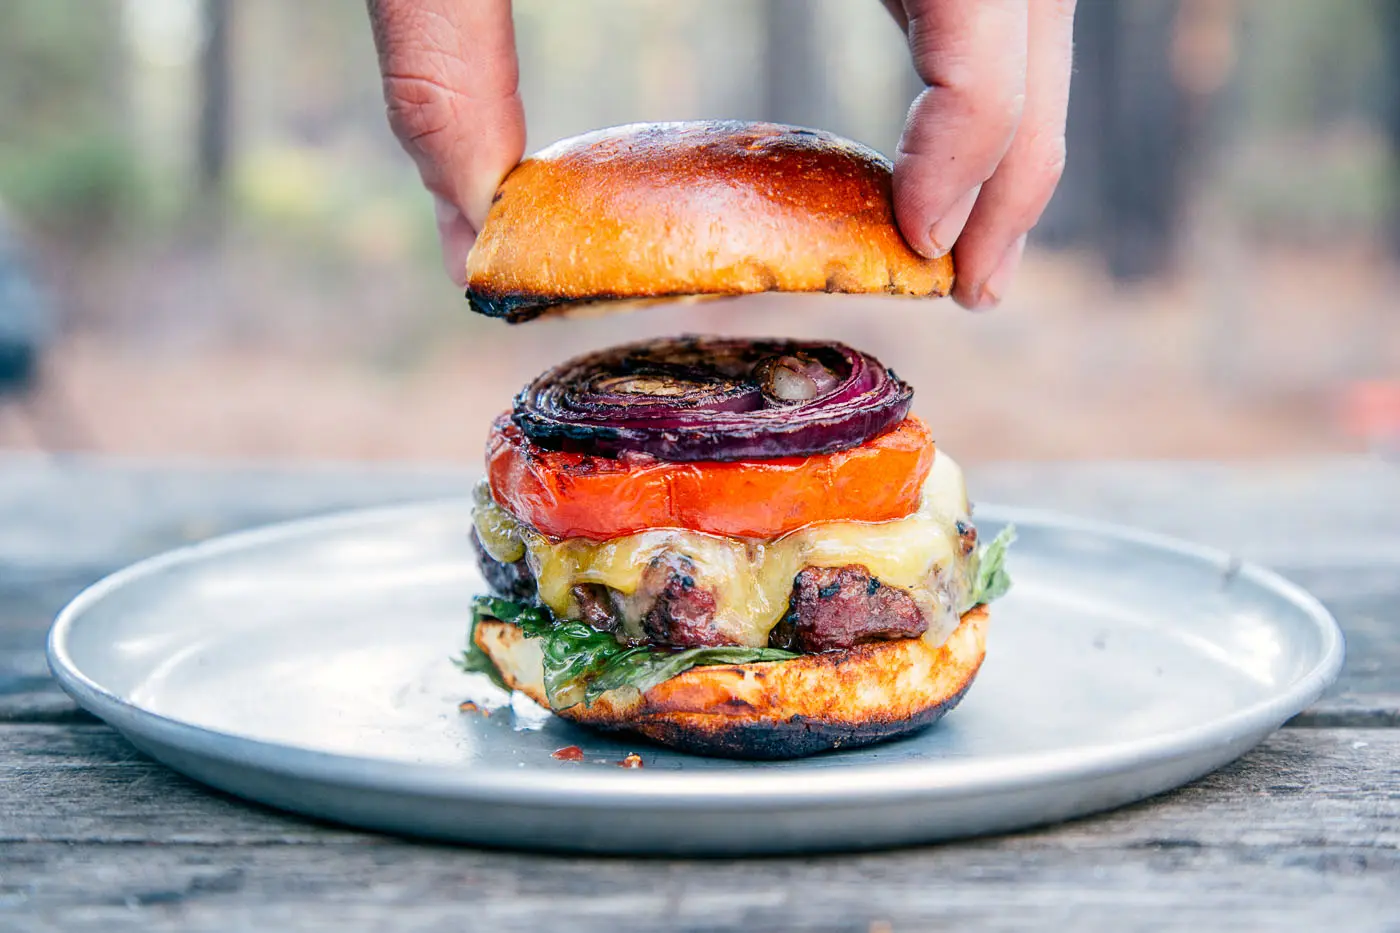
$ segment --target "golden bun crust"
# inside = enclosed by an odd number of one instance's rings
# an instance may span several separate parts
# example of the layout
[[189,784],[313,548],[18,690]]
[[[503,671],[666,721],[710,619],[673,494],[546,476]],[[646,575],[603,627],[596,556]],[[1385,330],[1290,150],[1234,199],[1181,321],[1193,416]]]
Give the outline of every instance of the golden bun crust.
[[[980,605],[963,615],[960,625],[941,646],[933,647],[919,637],[860,645],[844,651],[806,655],[783,662],[695,667],[643,693],[622,689],[606,692],[589,706],[580,704],[556,714],[586,726],[639,733],[655,742],[698,754],[749,759],[793,758],[842,747],[858,747],[913,732],[938,720],[959,702],[975,677],[985,654],[986,607]],[[542,659],[538,641],[526,638],[516,626],[489,619],[477,623],[475,642],[492,660],[509,686],[548,707],[542,681]]]
[[477,312],[518,322],[580,304],[607,301],[731,295],[769,291],[871,293],[926,297],[946,296],[953,282],[952,258],[927,259],[912,251],[895,225],[891,193],[892,163],[876,151],[825,132],[764,123],[689,122],[626,125],[563,140],[522,161],[502,183],[467,261],[467,297]]

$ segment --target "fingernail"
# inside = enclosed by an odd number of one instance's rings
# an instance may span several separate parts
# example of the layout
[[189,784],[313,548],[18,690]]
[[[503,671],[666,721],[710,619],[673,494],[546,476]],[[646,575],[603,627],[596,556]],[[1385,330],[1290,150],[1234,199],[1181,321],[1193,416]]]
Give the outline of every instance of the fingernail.
[[965,226],[982,187],[978,185],[969,191],[958,200],[945,212],[943,216],[930,227],[929,236],[934,252],[934,259],[949,253]]
[[1026,242],[1026,234],[1021,234],[1008,249],[981,288],[976,305],[977,309],[998,305],[1004,297],[1020,265]]
[[444,268],[452,280],[459,286],[465,285],[467,278],[467,258],[475,238],[475,234],[463,213],[454,205],[445,199],[435,195],[434,200],[436,219],[441,243]]
[[462,214],[459,208],[442,196],[433,193],[435,220],[441,227],[455,222]]

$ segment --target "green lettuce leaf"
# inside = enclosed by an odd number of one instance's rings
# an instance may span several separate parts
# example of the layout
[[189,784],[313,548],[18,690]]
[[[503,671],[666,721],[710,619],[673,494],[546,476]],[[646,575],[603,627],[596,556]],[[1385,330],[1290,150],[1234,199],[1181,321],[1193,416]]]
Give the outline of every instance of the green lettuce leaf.
[[585,701],[590,703],[605,691],[624,686],[631,686],[643,692],[694,667],[733,664],[780,661],[798,657],[796,653],[783,650],[763,647],[722,646],[681,649],[643,648],[622,653],[606,665],[603,669],[585,688]]
[[1012,586],[1012,581],[1005,568],[1005,561],[1008,548],[1016,539],[1014,526],[1008,525],[989,543],[979,550],[973,578],[969,607],[985,604],[1005,595]]
[[509,687],[491,659],[475,642],[475,630],[483,615],[479,603],[473,606],[472,622],[467,634],[467,646],[456,665],[466,673],[481,673],[487,675],[497,687],[509,691]]
[[600,632],[579,621],[554,619],[547,609],[492,597],[478,597],[474,602],[472,630],[461,665],[466,670],[487,673],[497,684],[503,684],[500,674],[474,642],[474,626],[484,618],[493,618],[518,626],[526,637],[540,639],[544,663],[544,686],[551,708],[564,710],[580,702],[591,703],[605,691],[629,685],[642,692],[695,666],[786,660],[798,656],[791,652],[768,648],[723,647],[676,650],[652,646],[631,646],[621,643],[609,633]]

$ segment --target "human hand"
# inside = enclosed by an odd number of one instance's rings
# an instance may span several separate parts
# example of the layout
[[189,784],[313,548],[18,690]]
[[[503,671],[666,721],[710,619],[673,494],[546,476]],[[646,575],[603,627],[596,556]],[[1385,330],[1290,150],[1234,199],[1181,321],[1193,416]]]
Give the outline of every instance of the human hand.
[[956,274],[954,298],[967,308],[985,308],[1001,301],[1020,262],[1027,232],[1035,225],[1059,182],[1065,159],[1065,126],[1070,78],[1074,0],[882,0],[906,34],[916,70],[927,87],[911,106],[895,161],[894,194],[896,217],[905,237],[918,252],[933,257],[953,250]]
[[417,165],[425,187],[434,195],[445,268],[458,286],[465,283],[466,257],[501,181],[523,156],[525,140],[524,112],[518,90],[518,72],[510,0],[369,0],[368,6],[378,53],[390,126]]
[[[1064,126],[1068,95],[1073,0],[883,0],[907,35],[917,71],[928,86],[911,108],[896,160],[894,190],[897,219],[909,242],[921,253],[939,256],[953,246],[957,273],[954,297],[968,308],[999,302],[1017,268],[1027,232],[1039,218],[1057,183],[1064,163]],[[434,195],[445,264],[454,281],[463,284],[466,257],[499,183],[523,154],[525,132],[509,0],[368,0],[391,127],[415,161],[426,186]]]

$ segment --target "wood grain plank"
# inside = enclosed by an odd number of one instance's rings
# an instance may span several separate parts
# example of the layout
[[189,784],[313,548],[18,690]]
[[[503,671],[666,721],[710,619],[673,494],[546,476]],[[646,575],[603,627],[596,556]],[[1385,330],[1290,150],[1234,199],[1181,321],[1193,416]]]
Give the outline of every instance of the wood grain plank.
[[990,929],[1041,927],[1083,930],[1217,928],[1224,917],[1243,929],[1394,931],[1400,901],[1400,730],[1292,730],[1278,733],[1248,757],[1183,789],[1117,812],[1012,836],[876,854],[751,860],[580,859],[432,845],[328,827],[210,793],[146,759],[105,727],[0,726],[0,926],[8,930],[455,929],[547,930],[756,929],[839,930],[919,929],[954,924]]
[[1293,570],[1288,576],[1319,598],[1339,622],[1347,642],[1347,655],[1342,674],[1321,700],[1292,724],[1302,725],[1378,727],[1400,727],[1400,565],[1392,566],[1311,568]]
[[[1160,846],[1180,848],[1310,846],[1400,850],[1400,730],[1343,730],[1309,729],[1281,731],[1245,758],[1189,786],[1146,803],[1054,829],[1011,837],[1002,844],[1017,848],[1121,849]],[[182,843],[187,844],[318,844],[385,839],[326,827],[208,791],[148,759],[104,726],[10,726],[0,726],[0,843],[59,842],[78,844]]]
[[180,843],[314,843],[352,840],[373,841],[378,837],[330,828],[323,824],[246,803],[186,779],[145,756],[106,725],[4,725],[0,727],[0,844],[24,841]]
[[1394,850],[1301,846],[1282,848],[1149,847],[1115,852],[1013,849],[985,842],[881,855],[761,861],[696,862],[577,860],[408,845],[380,849],[341,845],[329,847],[70,846],[47,844],[8,847],[0,856],[0,926],[12,931],[399,930],[606,931],[703,930],[898,931],[935,929],[1112,931],[1201,929],[1395,931],[1400,857]]
[[1400,465],[1375,459],[1335,458],[1276,462],[1213,463],[1160,461],[1148,462],[997,463],[967,466],[969,487],[974,498],[997,503],[1042,508],[1145,529],[1216,547],[1265,565],[1283,569],[1336,566],[1400,566]]
[[87,584],[88,580],[68,577],[44,577],[21,582],[0,580],[0,721],[72,721],[78,719],[90,719],[58,689],[49,672],[44,654],[44,645],[48,628],[58,610]]
[[74,457],[59,459],[11,455],[0,458],[0,582],[9,574],[42,571],[92,571],[118,567],[171,547],[262,524],[345,509],[468,494],[470,477],[466,471],[387,465],[305,465],[294,467],[248,464],[164,465],[117,459]]

